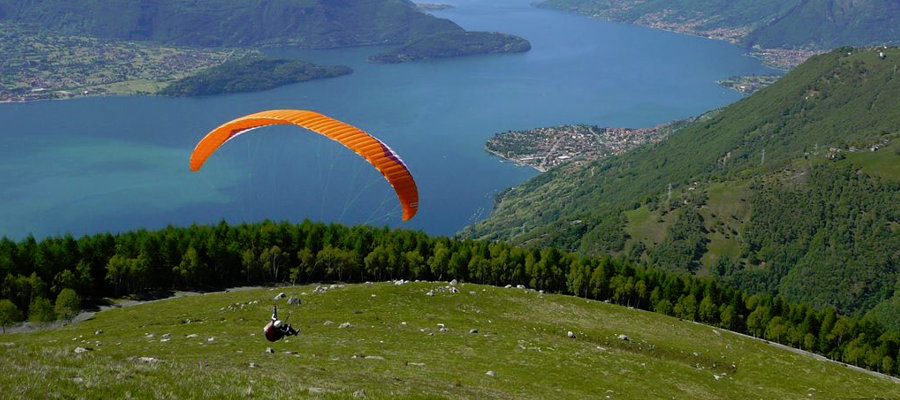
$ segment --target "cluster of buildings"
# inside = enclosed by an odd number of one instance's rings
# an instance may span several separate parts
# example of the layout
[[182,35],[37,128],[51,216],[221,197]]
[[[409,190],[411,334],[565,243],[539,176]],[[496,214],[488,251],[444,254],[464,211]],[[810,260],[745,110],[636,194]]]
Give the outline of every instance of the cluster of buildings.
[[511,131],[498,134],[487,142],[486,151],[519,164],[532,167],[542,172],[558,166],[575,162],[585,162],[615,154],[621,154],[645,143],[660,141],[667,131],[661,127],[656,127],[647,129],[607,128],[588,125],[565,125],[554,127],[540,128],[522,131]]

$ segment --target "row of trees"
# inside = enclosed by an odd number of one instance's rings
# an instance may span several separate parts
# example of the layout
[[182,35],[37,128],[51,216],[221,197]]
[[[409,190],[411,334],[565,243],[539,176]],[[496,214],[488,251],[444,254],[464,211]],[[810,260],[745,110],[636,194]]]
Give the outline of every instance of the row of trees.
[[709,278],[643,267],[612,257],[582,257],[553,248],[527,249],[501,243],[433,237],[417,232],[360,226],[352,228],[306,221],[300,224],[265,222],[257,224],[173,227],[153,232],[143,230],[115,235],[101,234],[76,239],[70,236],[54,237],[37,242],[32,236],[19,242],[0,239],[0,276],[4,277],[1,296],[16,309],[33,315],[49,304],[49,300],[70,292],[94,297],[119,296],[150,290],[187,289],[212,289],[240,285],[405,279],[438,280],[457,279],[489,285],[523,284],[536,289],[613,302],[713,325],[782,343],[881,372],[898,375],[900,336],[871,320],[853,318],[838,314],[834,307],[816,309],[803,303],[791,303],[781,297],[761,294],[751,295]]

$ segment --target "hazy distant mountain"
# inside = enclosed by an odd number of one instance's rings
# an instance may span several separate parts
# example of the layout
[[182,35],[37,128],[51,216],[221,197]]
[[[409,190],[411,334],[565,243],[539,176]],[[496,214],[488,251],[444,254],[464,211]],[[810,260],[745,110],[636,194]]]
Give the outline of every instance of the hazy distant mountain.
[[431,34],[463,32],[462,28],[449,20],[437,18],[417,10],[414,4],[407,0],[77,0],[0,0],[0,19],[34,25],[44,29],[66,33],[129,40],[147,40],[170,44],[200,46],[230,46],[286,44],[308,47],[338,47],[345,46],[403,44],[412,39]]
[[751,32],[743,43],[769,48],[806,46],[820,49],[848,45],[858,46],[867,45],[894,44],[900,43],[900,1],[894,0],[816,0],[801,2],[787,12],[778,16],[772,21]]
[[568,10],[628,23],[633,23],[700,34],[738,41],[747,46],[759,45],[765,48],[795,48],[828,49],[845,45],[875,45],[900,43],[900,2],[893,0],[706,0],[702,1],[682,0],[547,0],[539,4],[544,7]]
[[[812,58],[770,86],[673,134],[668,140],[618,156],[580,166],[554,169],[502,194],[491,217],[464,230],[464,236],[535,245],[555,245],[589,254],[612,251],[658,268],[718,276],[750,291],[775,292],[816,305],[834,304],[844,312],[861,314],[881,303],[875,312],[881,316],[900,314],[900,128],[900,76],[897,71],[900,49],[870,50],[843,48]],[[900,320],[893,318],[894,328],[900,328]]]

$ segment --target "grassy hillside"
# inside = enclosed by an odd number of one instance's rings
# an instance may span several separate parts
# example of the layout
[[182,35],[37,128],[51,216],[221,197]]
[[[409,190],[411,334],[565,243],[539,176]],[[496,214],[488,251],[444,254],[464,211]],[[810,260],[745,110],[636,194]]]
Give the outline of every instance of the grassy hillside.
[[334,47],[364,45],[402,44],[413,38],[444,32],[462,32],[461,28],[449,20],[437,18],[418,11],[413,3],[407,0],[223,0],[216,1],[164,0],[119,0],[112,2],[93,0],[73,2],[65,0],[0,0],[0,19],[32,25],[62,33],[131,40],[147,40],[170,44],[197,46],[238,46],[284,44],[312,47]]
[[812,58],[771,86],[722,110],[711,118],[686,127],[662,143],[582,167],[553,170],[505,193],[490,218],[466,229],[462,235],[534,245],[556,245],[584,253],[617,252],[665,269],[717,274],[747,290],[782,293],[794,300],[838,305],[843,312],[860,314],[893,296],[900,256],[900,178],[895,167],[900,163],[900,114],[890,111],[900,109],[900,79],[896,79],[900,49],[888,49],[884,60],[875,51],[846,48]]
[[716,0],[690,1],[650,0],[646,1],[626,0],[546,0],[539,4],[544,7],[568,10],[612,20],[690,32],[736,41],[748,47],[758,45],[765,48],[802,48],[825,49],[850,45],[854,46],[892,44],[900,43],[900,3],[888,0],[865,0],[861,1],[839,0],[792,0],[786,1],[770,0],[762,1],[742,0],[738,1]]
[[[899,397],[900,383],[706,326],[656,314],[568,296],[544,295],[532,290],[425,282],[399,285],[388,283],[336,286],[317,294],[312,286],[238,291],[177,298],[98,313],[90,320],[57,329],[0,336],[0,356],[5,372],[0,378],[0,389],[13,397],[194,398],[346,398],[364,394],[366,398],[512,398],[521,399],[572,398],[595,399],[620,398],[665,399]],[[302,330],[300,336],[272,344],[262,339],[262,327],[268,319],[273,297],[279,292],[302,297],[303,305],[289,307],[280,299],[280,314]],[[76,353],[78,347],[90,350]]]

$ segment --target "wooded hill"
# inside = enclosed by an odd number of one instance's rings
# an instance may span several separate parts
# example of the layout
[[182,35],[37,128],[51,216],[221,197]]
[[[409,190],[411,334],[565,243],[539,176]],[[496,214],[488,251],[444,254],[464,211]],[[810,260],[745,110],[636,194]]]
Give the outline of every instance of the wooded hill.
[[900,330],[900,285],[897,268],[900,257],[900,113],[900,80],[897,74],[900,49],[887,49],[883,60],[878,50],[843,48],[812,58],[769,87],[673,134],[668,140],[615,157],[581,166],[554,169],[500,195],[491,217],[462,231],[463,236],[534,246],[555,246],[585,254],[616,253],[655,268],[710,276],[753,292],[780,294],[793,301],[805,301],[818,308],[833,304],[842,312],[860,316],[868,313]]
[[150,41],[168,44],[192,46],[230,46],[293,45],[317,48],[325,48],[349,46],[402,44],[414,38],[438,33],[461,32],[462,28],[449,20],[437,18],[421,12],[409,0],[218,0],[214,1],[168,0],[120,0],[113,2],[94,0],[71,1],[65,0],[0,0],[0,19],[26,24],[67,34],[129,40]]
[[321,66],[298,60],[254,58],[246,58],[226,62],[210,68],[202,70],[190,76],[177,80],[158,92],[158,94],[172,96],[198,96],[255,91],[270,89],[278,86],[311,80],[335,77],[352,73],[352,69],[345,66]]
[[[363,226],[351,227],[304,222],[300,224],[265,222],[255,224],[200,226],[86,236],[77,239],[69,235],[36,240],[32,236],[18,242],[0,238],[0,276],[3,280],[0,301],[0,325],[5,327],[27,315],[30,320],[38,323],[55,319],[55,312],[69,311],[73,296],[122,296],[177,289],[208,289],[283,283],[386,281],[390,280],[457,280],[497,286],[526,287],[547,292],[564,293],[643,309],[765,338],[883,373],[900,375],[896,361],[900,355],[900,336],[870,318],[858,319],[839,314],[834,306],[820,309],[767,294],[750,295],[728,284],[705,277],[645,268],[618,257],[585,257],[553,248],[527,249],[503,243],[428,237],[425,233]],[[720,359],[691,358],[689,364],[716,369],[725,366]]]
[[860,1],[840,0],[708,0],[702,1],[680,0],[545,0],[539,6],[574,11],[622,22],[671,27],[676,26],[734,40],[747,47],[758,45],[764,48],[796,48],[829,49],[840,46],[855,46],[893,44],[900,44],[900,3],[890,0],[864,0]]

